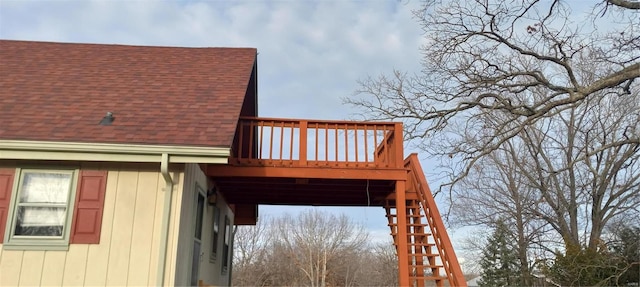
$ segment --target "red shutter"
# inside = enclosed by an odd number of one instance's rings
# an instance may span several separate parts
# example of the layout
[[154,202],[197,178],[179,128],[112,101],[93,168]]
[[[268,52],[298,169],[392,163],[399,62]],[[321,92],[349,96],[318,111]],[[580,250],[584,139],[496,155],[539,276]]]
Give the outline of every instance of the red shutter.
[[100,235],[106,188],[107,171],[97,171],[81,170],[79,177],[74,212],[71,230],[71,243],[96,244],[100,242]]
[[13,169],[0,169],[0,245],[4,240],[4,236],[5,228],[7,223],[8,211],[12,193],[15,170]]

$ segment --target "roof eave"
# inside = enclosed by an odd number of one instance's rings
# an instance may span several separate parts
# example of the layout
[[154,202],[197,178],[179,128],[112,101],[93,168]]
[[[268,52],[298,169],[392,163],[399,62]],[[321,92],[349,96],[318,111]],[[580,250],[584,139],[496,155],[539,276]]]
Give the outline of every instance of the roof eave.
[[230,155],[230,148],[222,147],[180,146],[98,143],[65,142],[43,141],[0,140],[0,160],[50,160],[73,161],[94,161],[117,162],[160,162],[163,154],[169,154],[169,163],[197,163],[226,164]]

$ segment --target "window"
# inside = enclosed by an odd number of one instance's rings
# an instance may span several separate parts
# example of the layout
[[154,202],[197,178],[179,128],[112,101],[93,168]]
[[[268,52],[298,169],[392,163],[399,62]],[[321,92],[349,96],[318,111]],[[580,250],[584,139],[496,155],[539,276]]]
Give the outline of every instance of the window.
[[7,245],[47,245],[51,246],[68,244],[69,238],[75,191],[75,172],[71,170],[53,170],[19,169],[18,173],[17,191],[13,198],[7,229]]
[[204,192],[198,185],[196,188],[196,205],[194,217],[195,221],[193,247],[192,254],[191,277],[191,286],[197,286],[198,282],[200,265],[201,253],[202,228],[203,224],[204,202],[205,201]]
[[30,250],[68,250],[68,244],[100,244],[102,219],[106,190],[108,171],[104,170],[84,170],[64,169],[58,170],[40,169],[0,168],[0,241],[3,249]]
[[194,238],[200,240],[202,239],[202,233],[204,206],[204,195],[198,191],[197,196],[196,217],[195,219],[196,223],[195,222]]
[[231,238],[231,229],[229,217],[225,216],[225,223],[224,236],[223,257],[222,271],[224,272],[228,272],[230,250]]
[[213,208],[212,217],[213,215],[212,222],[212,240],[211,245],[210,262],[215,262],[217,258],[217,252],[219,233],[220,210],[219,208],[218,208],[214,205]]

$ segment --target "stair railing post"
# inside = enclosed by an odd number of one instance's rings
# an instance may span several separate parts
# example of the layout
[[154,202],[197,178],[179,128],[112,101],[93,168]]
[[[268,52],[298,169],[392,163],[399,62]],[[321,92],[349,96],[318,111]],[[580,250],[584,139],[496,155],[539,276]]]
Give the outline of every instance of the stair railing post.
[[402,168],[404,166],[403,143],[403,128],[402,123],[395,123],[394,126],[394,151],[390,151],[394,153],[394,158],[396,166],[394,167],[398,168]]
[[396,195],[397,230],[397,241],[398,263],[398,274],[399,286],[409,286],[410,282],[409,277],[410,273],[409,266],[409,253],[408,244],[407,221],[406,194],[406,181],[396,181],[396,185],[395,189]]
[[299,124],[299,128],[300,132],[299,134],[300,138],[299,143],[300,144],[299,149],[299,161],[301,166],[306,166],[307,164],[307,147],[308,133],[307,135],[308,130],[307,129],[308,123],[306,120],[302,120]]

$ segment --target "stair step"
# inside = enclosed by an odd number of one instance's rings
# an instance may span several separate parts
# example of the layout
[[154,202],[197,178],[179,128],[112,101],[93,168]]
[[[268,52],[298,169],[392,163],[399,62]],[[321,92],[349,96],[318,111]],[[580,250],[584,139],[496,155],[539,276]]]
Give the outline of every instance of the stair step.
[[[412,266],[414,267],[418,269],[418,268],[422,267],[424,269],[422,270],[427,269],[439,269],[444,267],[441,265],[424,265],[422,266]],[[427,273],[427,271],[423,272],[426,273]],[[444,270],[442,273],[444,274]]]
[[[389,233],[389,235],[393,236],[395,238],[397,235],[397,233]],[[414,234],[409,234],[406,236],[410,237],[416,235]],[[432,234],[425,234],[426,236],[430,236]],[[424,243],[427,244],[432,244],[430,243]],[[421,240],[417,240],[415,241],[419,241]]]
[[415,276],[410,276],[410,279],[415,280],[437,280],[435,281],[444,280],[448,280],[448,278],[447,277],[439,276],[419,276],[421,277]]
[[425,257],[429,258],[434,257],[439,257],[439,254],[414,254],[410,253],[409,256],[412,257]]
[[[413,247],[417,246],[428,247],[433,247],[437,245],[434,243],[408,243],[408,246]],[[396,245],[395,242],[394,245]]]
[[[408,218],[425,218],[426,216],[421,215],[417,215],[409,214],[405,216]],[[387,218],[396,218],[398,217],[394,214],[395,215],[386,215]]]
[[[404,226],[421,227],[425,227],[429,226],[425,223],[410,223],[412,224],[407,224]],[[388,226],[396,226],[399,224],[395,223],[389,223]]]
[[[396,232],[392,232],[388,234],[394,237],[397,237],[395,236],[399,234]],[[415,236],[419,236],[420,235],[414,234],[407,234],[407,237]],[[429,236],[432,234],[419,234],[422,235]],[[416,240],[416,242],[420,242],[422,240]],[[427,244],[426,242],[425,244]]]

